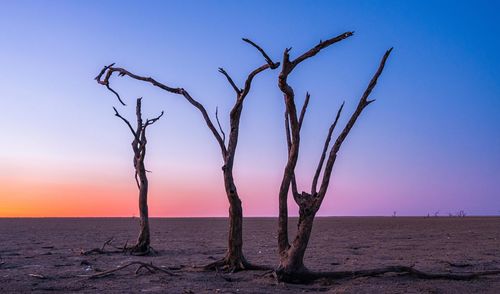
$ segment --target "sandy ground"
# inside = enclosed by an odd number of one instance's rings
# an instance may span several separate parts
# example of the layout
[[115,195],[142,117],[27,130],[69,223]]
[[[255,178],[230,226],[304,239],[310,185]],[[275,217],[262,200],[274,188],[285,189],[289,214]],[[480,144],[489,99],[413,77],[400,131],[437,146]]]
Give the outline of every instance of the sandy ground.
[[[346,293],[500,293],[500,275],[469,281],[423,280],[408,277],[388,274],[381,277],[332,281],[321,281],[308,285],[292,285],[275,282],[273,278],[256,271],[230,274],[198,271],[192,267],[203,265],[223,256],[226,242],[226,219],[153,219],[151,224],[152,234],[152,244],[158,254],[152,257],[141,257],[119,254],[80,256],[81,249],[100,247],[109,237],[114,237],[116,245],[122,245],[127,240],[134,241],[138,230],[138,220],[129,218],[97,219],[0,219],[0,284],[0,293],[51,292],[57,291],[64,292],[106,293],[141,292],[166,293],[292,293],[315,292]],[[403,218],[363,218],[346,217],[342,218],[317,218],[305,264],[312,270],[351,270],[389,265],[414,265],[417,269],[435,272],[460,272],[482,270],[500,269],[500,218]],[[245,252],[248,259],[254,263],[272,266],[277,265],[276,238],[276,219],[266,218],[245,219]],[[173,277],[163,274],[153,274],[143,271],[136,275],[133,267],[101,279],[89,279],[83,276],[110,269],[133,260],[148,261],[158,266],[173,267],[178,275]]]

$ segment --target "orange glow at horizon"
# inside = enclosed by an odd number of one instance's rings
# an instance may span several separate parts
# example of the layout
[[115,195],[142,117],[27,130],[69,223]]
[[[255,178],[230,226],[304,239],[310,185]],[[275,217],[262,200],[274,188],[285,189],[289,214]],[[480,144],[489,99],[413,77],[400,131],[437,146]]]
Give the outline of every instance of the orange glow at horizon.
[[[81,183],[28,183],[21,181],[13,180],[3,184],[0,190],[0,217],[129,217],[138,215],[138,196],[137,189],[134,183],[128,184],[121,184],[113,183],[109,185]],[[209,216],[220,215],[220,211],[226,211],[226,202],[225,197],[210,197],[213,201],[200,203],[199,199],[208,196],[195,189],[182,190],[160,189],[169,193],[161,192],[156,187],[150,191],[148,202],[150,216],[155,217]],[[189,208],[186,203],[192,203]]]

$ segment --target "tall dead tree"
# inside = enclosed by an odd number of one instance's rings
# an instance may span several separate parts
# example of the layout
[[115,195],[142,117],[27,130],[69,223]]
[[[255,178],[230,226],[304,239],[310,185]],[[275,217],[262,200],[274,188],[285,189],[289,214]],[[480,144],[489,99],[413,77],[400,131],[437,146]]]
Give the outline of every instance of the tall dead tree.
[[[383,70],[386,61],[392,49],[388,50],[383,57],[379,67],[362,96],[355,111],[342,131],[338,136],[327,155],[332,135],[341,113],[344,103],[340,106],[334,121],[328,132],[317,168],[313,178],[310,192],[298,192],[295,177],[295,167],[298,159],[300,143],[300,131],[310,98],[308,93],[299,116],[296,108],[294,91],[287,81],[288,77],[298,64],[315,55],[329,46],[352,36],[353,32],[347,32],[320,43],[294,60],[290,60],[290,48],[285,49],[283,57],[282,68],[278,80],[278,86],[283,93],[286,108],[285,113],[285,118],[288,152],[288,159],[284,172],[279,192],[279,219],[278,244],[280,259],[280,263],[276,271],[277,278],[284,281],[300,281],[311,277],[310,273],[304,265],[303,259],[311,233],[315,216],[321,205],[328,189],[331,174],[339,149],[365,107],[374,101],[368,98]],[[293,242],[289,244],[288,233],[288,221],[287,198],[290,185],[292,189],[292,195],[299,208],[298,230]],[[323,175],[318,191],[317,187],[320,175],[323,169]]]
[[149,119],[143,122],[141,110],[141,104],[142,98],[138,98],[136,102],[136,116],[137,122],[136,129],[134,129],[128,120],[121,116],[115,107],[113,107],[116,116],[125,122],[133,136],[132,147],[134,154],[133,162],[135,170],[135,178],[137,186],[139,190],[139,201],[140,223],[140,232],[136,244],[127,248],[122,248],[125,250],[135,254],[145,254],[149,253],[151,249],[150,244],[150,237],[149,220],[147,199],[148,191],[148,184],[147,171],[145,167],[144,161],[146,153],[146,146],[147,142],[146,135],[146,131],[147,127],[153,124],[163,116],[163,110],[157,118]]
[[161,83],[150,77],[140,76],[132,73],[125,69],[116,67],[112,64],[104,67],[96,78],[99,84],[103,85],[115,95],[122,104],[124,103],[120,96],[115,90],[110,87],[110,78],[115,72],[120,76],[127,76],[133,79],[149,83],[170,93],[181,95],[191,104],[201,112],[207,126],[212,133],[220,147],[223,160],[223,164],[222,168],[224,181],[225,190],[229,204],[229,222],[228,245],[227,251],[224,258],[206,266],[207,269],[221,269],[229,271],[234,271],[258,268],[246,261],[243,252],[243,215],[241,201],[236,186],[233,175],[233,168],[239,134],[240,119],[243,108],[244,101],[250,90],[253,79],[258,74],[268,69],[275,69],[279,67],[279,62],[273,62],[263,49],[249,39],[242,39],[257,49],[265,59],[266,63],[249,73],[244,84],[243,88],[239,88],[230,76],[223,68],[219,68],[219,72],[224,75],[235,92],[236,98],[235,102],[230,113],[230,128],[228,141],[226,146],[226,135],[222,128],[218,118],[218,110],[215,114],[218,128],[213,123],[204,106],[196,100],[184,88],[174,88]]

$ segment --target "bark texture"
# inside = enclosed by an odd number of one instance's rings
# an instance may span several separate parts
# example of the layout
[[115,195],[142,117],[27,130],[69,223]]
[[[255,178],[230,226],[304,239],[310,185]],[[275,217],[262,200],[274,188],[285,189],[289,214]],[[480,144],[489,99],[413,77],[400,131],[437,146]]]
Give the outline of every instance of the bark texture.
[[[318,276],[318,274],[312,275],[304,265],[304,256],[312,230],[315,216],[321,205],[328,188],[332,170],[340,147],[352,128],[364,108],[374,101],[368,98],[382,72],[392,48],[385,53],[376,72],[362,96],[355,111],[331,148],[329,145],[344,104],[340,106],[334,121],[329,129],[317,168],[312,180],[311,191],[298,193],[294,170],[298,160],[300,144],[300,131],[310,98],[308,93],[299,116],[297,112],[294,91],[287,81],[289,75],[298,64],[307,59],[314,56],[326,47],[352,36],[353,32],[348,32],[322,42],[292,61],[289,55],[290,47],[284,51],[282,67],[278,80],[278,86],[284,95],[285,107],[285,126],[288,150],[288,159],[284,172],[279,192],[279,213],[278,246],[280,258],[280,262],[275,274],[279,280],[293,282],[300,281],[301,277],[306,281],[312,276]],[[294,200],[299,207],[299,216],[297,234],[290,245],[288,237],[288,217],[287,202],[290,185]],[[317,187],[321,172],[324,172],[318,192]]]
[[114,67],[114,64],[104,67],[96,78],[97,82],[103,85],[115,95],[122,104],[124,104],[120,96],[115,90],[110,87],[110,77],[116,72],[120,76],[127,76],[137,80],[147,82],[168,92],[181,95],[191,104],[199,110],[203,117],[207,126],[214,136],[220,148],[223,160],[223,164],[222,168],[225,190],[229,205],[229,220],[228,247],[224,258],[206,266],[205,269],[221,269],[229,271],[234,271],[260,268],[247,262],[243,253],[243,214],[241,200],[238,193],[233,175],[233,167],[238,141],[240,120],[243,108],[244,101],[248,94],[251,88],[252,82],[255,76],[268,69],[275,69],[279,67],[279,62],[273,62],[263,49],[249,39],[242,40],[256,48],[264,58],[266,63],[250,72],[245,81],[243,88],[239,88],[230,76],[223,68],[219,68],[219,72],[223,74],[235,92],[236,98],[235,102],[230,113],[230,129],[227,144],[226,143],[226,135],[219,121],[217,108],[215,115],[217,123],[217,128],[209,115],[204,106],[196,100],[184,88],[174,88],[161,83],[150,77],[145,77],[134,74],[122,68]]
[[142,98],[138,98],[136,102],[136,116],[137,122],[136,129],[133,128],[129,121],[119,114],[119,112],[113,107],[116,116],[123,120],[127,125],[132,133],[134,138],[132,142],[132,147],[134,154],[133,162],[135,170],[135,178],[139,192],[139,200],[140,224],[140,232],[136,244],[130,247],[123,249],[136,254],[145,254],[149,253],[151,249],[150,244],[150,234],[148,208],[147,198],[148,194],[148,184],[147,171],[145,167],[144,161],[146,153],[146,146],[147,142],[146,135],[146,130],[148,126],[156,122],[163,114],[163,110],[159,116],[153,119],[148,119],[144,123],[142,117],[141,108]]

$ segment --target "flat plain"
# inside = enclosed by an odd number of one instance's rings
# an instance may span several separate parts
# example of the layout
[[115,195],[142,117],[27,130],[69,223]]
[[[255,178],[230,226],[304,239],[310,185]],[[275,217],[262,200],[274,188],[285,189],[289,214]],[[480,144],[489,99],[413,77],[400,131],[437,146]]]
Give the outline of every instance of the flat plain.
[[[0,218],[0,293],[50,292],[117,293],[141,292],[164,293],[293,293],[316,292],[341,293],[500,293],[500,275],[484,277],[469,281],[423,280],[405,275],[389,274],[377,277],[335,280],[322,280],[306,285],[277,283],[271,274],[261,271],[249,271],[230,273],[201,271],[200,267],[222,257],[225,251],[227,231],[227,218],[153,218],[151,222],[152,245],[156,252],[156,256],[133,256],[120,253],[81,255],[81,251],[99,247],[112,237],[114,246],[122,246],[127,241],[132,244],[138,231],[138,219],[130,218]],[[500,217],[326,217],[317,219],[305,258],[307,268],[316,271],[333,271],[366,269],[394,265],[412,266],[422,271],[446,273],[479,271],[500,269]],[[244,225],[244,249],[247,259],[253,263],[275,267],[278,262],[276,234],[277,218],[246,218]],[[134,265],[105,277],[94,279],[87,277],[135,260],[151,263],[177,274],[173,277],[163,273],[151,273],[144,269],[136,274]],[[291,235],[295,228],[295,219],[290,223]]]

